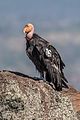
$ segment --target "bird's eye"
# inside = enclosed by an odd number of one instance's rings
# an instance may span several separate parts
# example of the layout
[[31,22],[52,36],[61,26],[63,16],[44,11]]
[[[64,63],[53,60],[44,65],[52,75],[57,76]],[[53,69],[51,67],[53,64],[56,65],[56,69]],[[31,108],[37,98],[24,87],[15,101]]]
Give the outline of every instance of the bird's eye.
[[29,25],[26,25],[26,27],[29,27]]

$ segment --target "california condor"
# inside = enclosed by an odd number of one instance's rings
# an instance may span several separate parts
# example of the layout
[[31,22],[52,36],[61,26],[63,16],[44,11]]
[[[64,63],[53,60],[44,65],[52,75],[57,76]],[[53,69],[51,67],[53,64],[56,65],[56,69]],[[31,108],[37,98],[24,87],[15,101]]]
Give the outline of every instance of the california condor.
[[24,26],[23,31],[26,35],[25,37],[26,41],[26,52],[31,61],[33,62],[36,67],[37,70],[39,71],[40,75],[44,80],[45,77],[46,81],[48,81],[50,83],[54,84],[55,88],[57,91],[61,91],[62,89],[62,87],[68,88],[68,84],[67,86],[68,81],[66,79],[64,75],[63,70],[65,66],[65,65],[62,60],[59,53],[58,52],[51,44],[50,46],[50,43],[35,33],[34,32],[34,26],[30,23],[28,23],[28,24]]

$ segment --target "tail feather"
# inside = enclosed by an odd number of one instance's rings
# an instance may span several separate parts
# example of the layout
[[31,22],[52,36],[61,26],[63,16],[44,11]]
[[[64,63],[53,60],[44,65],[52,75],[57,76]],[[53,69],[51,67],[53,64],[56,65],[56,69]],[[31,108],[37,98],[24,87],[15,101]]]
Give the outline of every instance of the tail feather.
[[64,81],[68,83],[68,81],[62,73],[61,77],[62,77]]
[[62,80],[62,86],[65,88],[69,88],[67,84],[66,84],[64,80]]
[[68,84],[68,82],[66,78],[62,76],[61,75],[59,72],[51,74],[47,72],[46,75],[46,81],[50,82],[48,83],[53,83],[55,87],[56,90],[61,91],[62,89],[62,87],[67,88],[68,88],[67,82]]

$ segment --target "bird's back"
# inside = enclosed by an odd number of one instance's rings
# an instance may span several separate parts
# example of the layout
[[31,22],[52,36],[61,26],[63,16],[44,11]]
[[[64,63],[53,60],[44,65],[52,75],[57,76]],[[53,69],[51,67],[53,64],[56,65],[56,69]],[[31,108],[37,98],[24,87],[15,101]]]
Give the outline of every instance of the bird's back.
[[44,39],[37,35],[38,34],[33,34],[33,35],[32,39],[28,42],[28,41],[27,39],[26,50],[28,56],[34,64],[35,65],[37,70],[42,74],[43,77],[44,75],[44,71],[46,71],[46,79],[49,83],[50,82],[54,83],[57,89],[58,90],[62,90],[62,84],[67,87],[66,83],[67,81],[65,77],[64,76],[63,69],[65,65],[62,60],[57,50]]

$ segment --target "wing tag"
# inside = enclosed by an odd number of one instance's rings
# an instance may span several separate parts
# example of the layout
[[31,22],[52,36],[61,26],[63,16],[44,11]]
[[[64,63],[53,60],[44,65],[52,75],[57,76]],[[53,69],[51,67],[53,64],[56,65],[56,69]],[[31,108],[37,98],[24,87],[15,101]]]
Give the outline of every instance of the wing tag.
[[45,50],[45,53],[47,57],[51,57],[52,56],[51,52],[52,54],[51,49],[50,51],[47,47]]

